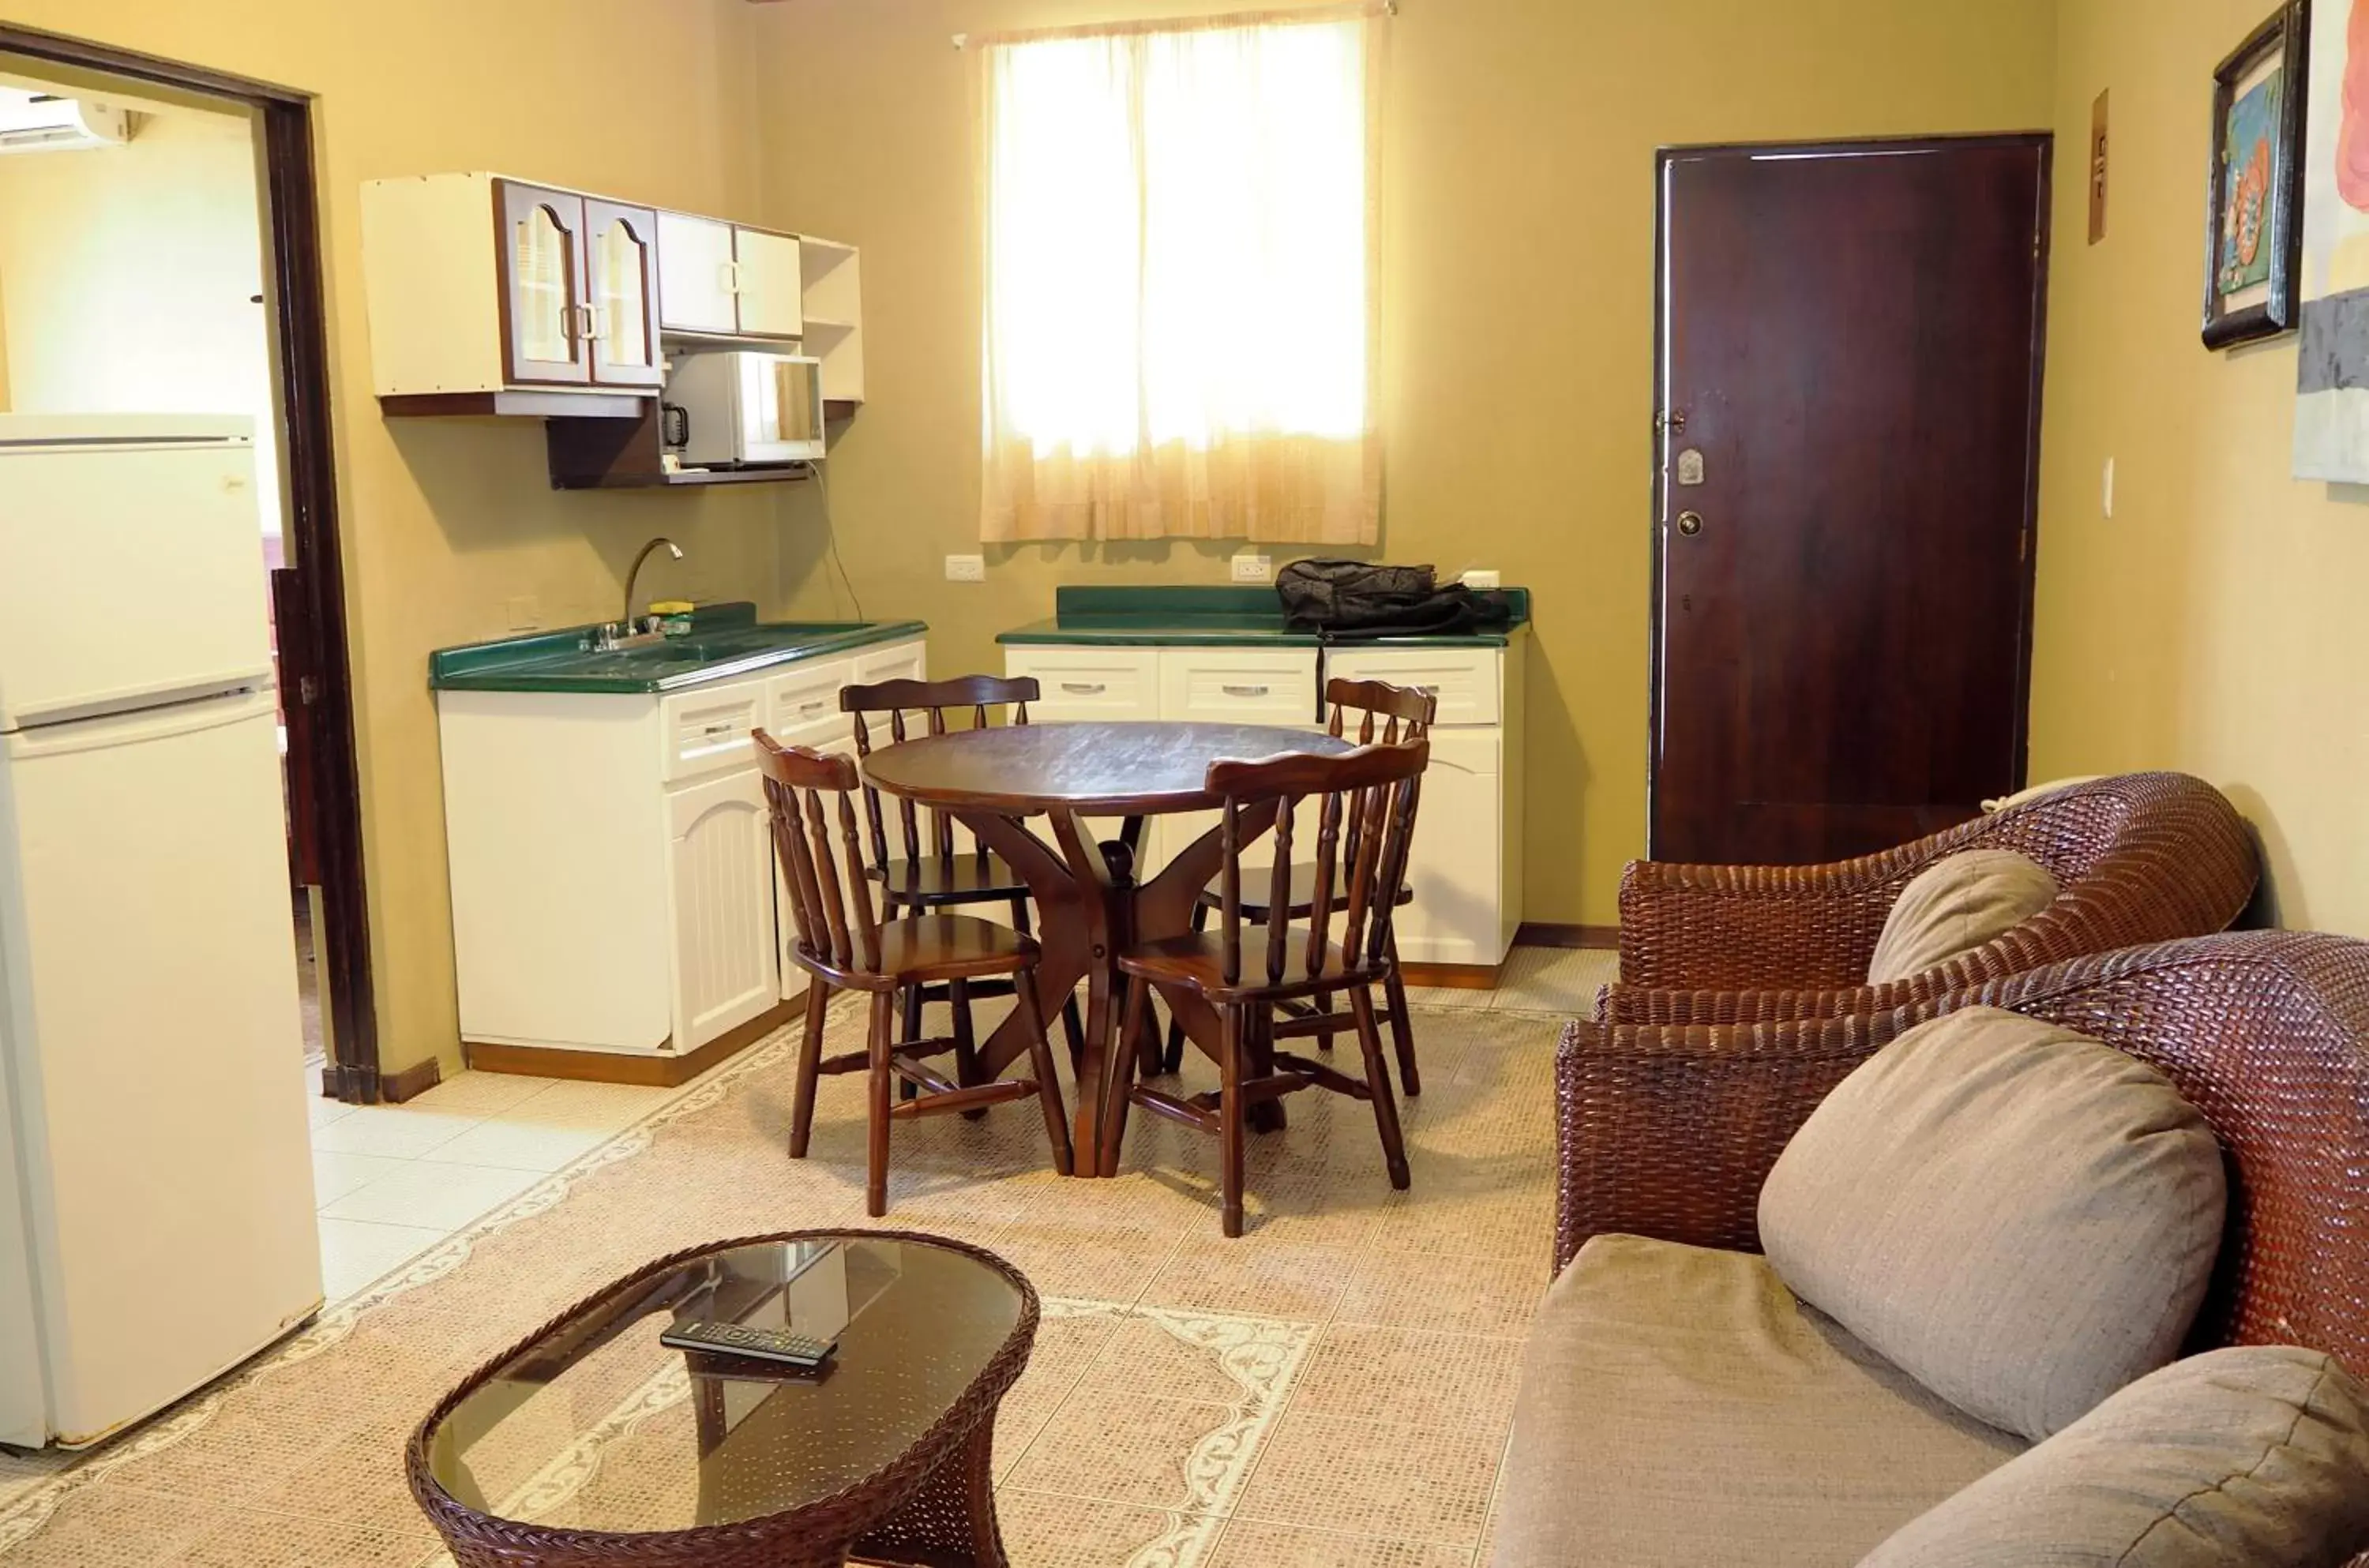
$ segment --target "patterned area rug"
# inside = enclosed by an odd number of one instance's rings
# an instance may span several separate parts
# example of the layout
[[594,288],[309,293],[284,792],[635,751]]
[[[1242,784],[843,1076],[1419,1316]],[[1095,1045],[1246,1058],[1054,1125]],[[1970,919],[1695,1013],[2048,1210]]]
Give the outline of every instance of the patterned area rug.
[[[1025,1568],[1445,1568],[1485,1562],[1487,1518],[1527,1322],[1550,1270],[1552,1015],[1424,1008],[1415,1015],[1426,1093],[1404,1105],[1415,1181],[1405,1195],[1389,1189],[1368,1107],[1319,1092],[1292,1097],[1288,1129],[1252,1140],[1249,1235],[1230,1242],[1218,1233],[1212,1141],[1151,1116],[1134,1117],[1120,1178],[1076,1182],[1051,1174],[1035,1107],[1014,1103],[976,1123],[943,1116],[896,1128],[888,1218],[864,1220],[861,1081],[826,1078],[809,1160],[785,1158],[791,1044],[777,1036],[603,1149],[332,1311],[249,1369],[93,1456],[0,1458],[0,1563],[23,1565],[422,1568],[446,1560],[403,1484],[400,1452],[411,1426],[438,1397],[498,1348],[648,1258],[702,1240],[805,1226],[875,1223],[957,1236],[994,1249],[1029,1274],[1046,1300],[1031,1367],[1004,1402],[996,1437],[999,1507],[1013,1561]],[[861,1020],[843,1004],[832,1015],[830,1050],[860,1044]],[[639,1417],[624,1409],[602,1431],[622,1439]],[[1212,1086],[1196,1062],[1187,1087]],[[605,1437],[580,1457],[597,1468]]]

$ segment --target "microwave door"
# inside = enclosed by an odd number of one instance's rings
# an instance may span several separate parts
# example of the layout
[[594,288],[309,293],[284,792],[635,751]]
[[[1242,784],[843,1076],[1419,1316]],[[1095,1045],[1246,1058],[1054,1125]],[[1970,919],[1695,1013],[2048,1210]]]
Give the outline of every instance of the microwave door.
[[810,460],[824,455],[819,402],[815,394],[818,365],[814,360],[788,356],[750,355],[743,361],[742,396],[743,444],[748,460],[778,462]]

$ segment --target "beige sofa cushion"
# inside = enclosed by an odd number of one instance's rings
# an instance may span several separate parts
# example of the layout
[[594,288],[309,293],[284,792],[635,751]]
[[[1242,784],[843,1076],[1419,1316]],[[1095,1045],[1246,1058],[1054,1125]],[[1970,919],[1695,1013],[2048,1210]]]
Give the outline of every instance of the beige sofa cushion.
[[1917,975],[1991,941],[2049,908],[2058,894],[2052,874],[2035,862],[2012,851],[1976,848],[1950,855],[1927,867],[1905,886],[1886,917],[1869,966],[1868,982],[1876,986]]
[[1995,1009],[1974,1007],[1912,1028],[1847,1077],[1801,1127],[1770,1172],[1758,1204],[1761,1238],[1772,1265],[1790,1287],[1927,1387],[1979,1419],[2038,1441],[2077,1420],[2115,1391],[2175,1356],[2204,1294],[2223,1231],[2226,1196],[2221,1152],[2207,1124],[2160,1073],[2134,1058],[2057,1026]]
[[2025,1445],[1953,1411],[1787,1291],[1762,1258],[1620,1235],[1590,1240],[1549,1290],[1528,1340],[1493,1560],[1495,1568],[1672,1568],[1748,1562],[1756,1568],[1825,1568],[1853,1562],[1916,1516],[2018,1453]]
[[2332,1568],[2369,1545],[2369,1392],[2326,1355],[2288,1345],[2221,1350],[2173,1364],[2123,1390],[2084,1418],[1916,1520],[1863,1560],[1860,1568],[2023,1568],[2049,1564],[2117,1564],[2123,1568]]

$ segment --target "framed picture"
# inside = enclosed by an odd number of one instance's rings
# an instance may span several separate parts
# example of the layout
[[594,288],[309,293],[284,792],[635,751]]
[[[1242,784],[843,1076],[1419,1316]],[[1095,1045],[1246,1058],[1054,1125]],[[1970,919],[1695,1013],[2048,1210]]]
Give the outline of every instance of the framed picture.
[[[2287,332],[2296,325],[2295,286],[2300,257],[2303,163],[2300,156],[2308,73],[2308,0],[2290,0],[2225,58],[2214,71],[2203,322],[2203,341],[2215,349]],[[2340,6],[2352,0],[2325,0]]]
[[2349,106],[2369,104],[2369,0],[2319,0],[2309,21],[2302,256],[2298,284],[2300,327],[2293,470],[2295,478],[2354,484],[2369,483],[2369,119]]

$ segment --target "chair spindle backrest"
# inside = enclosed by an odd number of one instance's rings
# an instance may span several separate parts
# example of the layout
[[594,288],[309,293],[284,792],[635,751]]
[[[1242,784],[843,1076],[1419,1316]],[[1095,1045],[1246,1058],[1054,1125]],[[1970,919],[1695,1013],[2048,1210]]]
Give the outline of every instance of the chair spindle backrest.
[[[1439,715],[1439,693],[1431,686],[1394,686],[1386,681],[1355,681],[1337,675],[1324,683],[1324,700],[1333,706],[1332,737],[1343,739],[1344,721],[1353,713],[1357,715],[1357,733],[1352,738],[1362,747],[1379,741],[1387,746],[1404,740],[1428,740],[1433,722]],[[1353,818],[1349,824],[1348,859],[1356,860],[1361,824]],[[1390,906],[1384,903],[1382,919],[1388,921]],[[1421,780],[1416,781],[1416,794],[1422,794]]]
[[[790,895],[798,948],[812,958],[841,970],[876,972],[881,965],[880,929],[872,897],[854,800],[860,775],[852,758],[782,744],[761,728],[754,734],[776,849]],[[836,865],[830,842],[833,804],[843,851]]]
[[[884,715],[890,744],[909,739],[908,715],[921,714],[927,736],[946,734],[948,710],[967,706],[972,710],[972,727],[988,727],[992,709],[1011,706],[1010,724],[1028,724],[1027,704],[1040,699],[1040,685],[1034,677],[1002,678],[978,675],[932,681],[905,679],[846,687],[841,692],[841,708],[851,715],[857,759],[868,758],[873,748],[871,720]],[[900,798],[895,806],[904,859],[951,858],[954,853],[952,817]],[[880,793],[865,784],[862,792],[875,864],[886,866],[892,857]]]
[[1225,982],[1239,983],[1242,974],[1242,853],[1270,812],[1275,822],[1274,865],[1269,869],[1264,963],[1267,983],[1280,982],[1288,964],[1292,938],[1289,919],[1295,809],[1303,798],[1321,797],[1309,931],[1306,934],[1303,968],[1311,979],[1328,973],[1333,905],[1345,896],[1341,956],[1350,966],[1379,962],[1386,948],[1388,914],[1403,882],[1420,778],[1429,757],[1426,738],[1371,743],[1335,756],[1294,754],[1262,761],[1219,761],[1209,765],[1205,785],[1225,801],[1221,821],[1220,929]]

